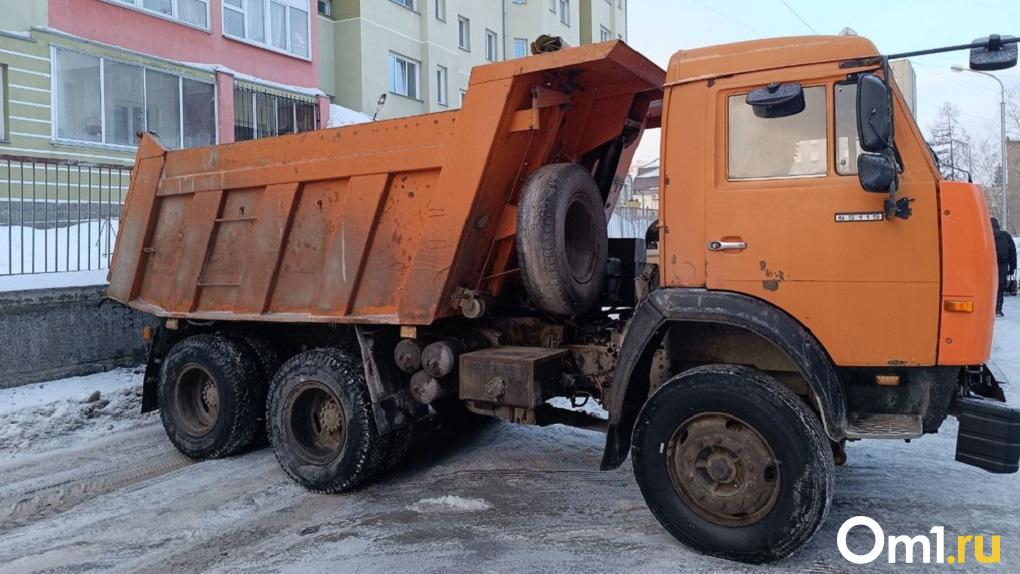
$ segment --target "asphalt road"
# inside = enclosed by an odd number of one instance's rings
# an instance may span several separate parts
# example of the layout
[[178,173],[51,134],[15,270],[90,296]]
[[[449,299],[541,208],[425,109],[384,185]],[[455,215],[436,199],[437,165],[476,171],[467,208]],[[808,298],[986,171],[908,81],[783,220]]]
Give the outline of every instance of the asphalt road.
[[[850,516],[867,515],[878,521],[888,535],[924,535],[934,526],[944,526],[950,541],[958,534],[1001,535],[1002,565],[914,565],[913,571],[1020,572],[1020,475],[992,475],[953,461],[956,423],[950,418],[940,433],[907,443],[868,441],[850,445],[848,464],[837,469],[836,495],[825,529],[802,551],[775,566],[752,567],[699,556],[674,541],[647,510],[631,474],[629,462],[616,471],[598,472],[602,435],[564,427],[530,428],[494,422],[472,432],[435,431],[422,436],[407,463],[358,493],[339,496],[312,495],[290,482],[267,447],[225,460],[193,463],[177,453],[165,438],[157,417],[150,413],[97,437],[49,437],[50,447],[36,452],[31,448],[0,458],[0,572],[269,572],[282,571],[355,573],[436,572],[839,572],[902,571],[882,560],[867,566],[852,566],[837,552],[836,530]],[[1020,335],[1019,303],[1000,328],[995,347],[1010,374],[1020,381],[1020,362],[1011,354]],[[869,539],[856,531],[850,546],[861,552]],[[51,445],[66,438],[69,447]]]

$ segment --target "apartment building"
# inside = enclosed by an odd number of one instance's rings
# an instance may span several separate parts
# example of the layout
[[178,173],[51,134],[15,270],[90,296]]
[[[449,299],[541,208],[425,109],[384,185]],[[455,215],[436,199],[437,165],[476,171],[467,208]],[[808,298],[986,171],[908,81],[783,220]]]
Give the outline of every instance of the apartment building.
[[319,88],[316,2],[307,0],[0,0],[2,19],[0,35],[0,155],[35,160],[127,165],[132,161],[137,131],[154,131],[169,148],[184,148],[313,129],[324,126],[329,116],[329,100]]
[[319,0],[320,86],[338,104],[371,115],[379,111],[379,117],[399,117],[459,107],[466,93],[471,68],[477,65],[530,55],[530,43],[543,34],[562,36],[571,46],[627,37],[627,0]]

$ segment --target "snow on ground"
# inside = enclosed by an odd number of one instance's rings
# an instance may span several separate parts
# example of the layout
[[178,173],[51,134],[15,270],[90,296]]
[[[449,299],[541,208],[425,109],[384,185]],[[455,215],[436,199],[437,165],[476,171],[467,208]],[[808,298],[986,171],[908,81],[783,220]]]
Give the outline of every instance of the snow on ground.
[[37,453],[70,446],[75,443],[85,442],[136,426],[142,418],[139,413],[141,401],[140,368],[114,370],[110,372],[18,387],[0,391],[0,452],[15,456],[27,452]]
[[[950,541],[958,534],[1001,535],[1002,563],[999,567],[969,563],[950,567],[956,572],[1016,572],[1020,559],[1020,476],[994,475],[953,461],[957,424],[949,418],[939,433],[913,441],[862,441],[848,446],[849,463],[837,469],[836,490],[828,520],[813,541],[788,560],[763,568],[703,557],[682,546],[664,531],[647,509],[627,464],[613,471],[598,472],[604,435],[561,426],[537,428],[495,422],[468,432],[440,428],[420,433],[408,461],[373,484],[347,496],[309,494],[286,477],[268,447],[223,460],[194,463],[176,452],[163,435],[157,414],[137,415],[140,373],[121,371],[0,391],[0,572],[362,572],[554,572],[558,573],[761,572],[901,572],[905,567],[879,561],[863,567],[847,563],[836,551],[836,532],[845,519],[862,514],[877,519],[888,535],[925,534],[934,526],[944,526]],[[1006,317],[997,320],[993,358],[1008,376],[1020,382],[1020,298],[1007,298]],[[855,530],[849,545],[860,551],[865,538]],[[906,569],[921,572],[935,569],[916,564]],[[98,389],[99,402],[82,402]]]
[[483,499],[475,498],[467,498],[451,495],[441,497],[422,499],[409,506],[408,509],[421,513],[470,512],[484,511],[492,508],[492,505]]
[[372,117],[357,111],[335,104],[330,104],[330,114],[327,127],[331,128],[349,125],[365,123],[372,121]]
[[77,271],[54,273],[46,273],[0,276],[0,292],[69,287],[106,285],[108,269],[88,271]]

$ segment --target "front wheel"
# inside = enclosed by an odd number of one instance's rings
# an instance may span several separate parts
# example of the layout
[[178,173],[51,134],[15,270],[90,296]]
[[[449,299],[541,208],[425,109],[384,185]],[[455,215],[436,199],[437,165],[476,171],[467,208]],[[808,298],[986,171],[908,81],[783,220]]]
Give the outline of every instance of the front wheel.
[[786,557],[808,542],[821,526],[831,503],[834,477],[833,459],[827,438],[817,417],[797,395],[758,370],[733,365],[713,365],[687,370],[661,386],[644,405],[633,435],[632,461],[636,479],[651,512],[675,538],[698,551],[718,557],[752,563],[772,562]]

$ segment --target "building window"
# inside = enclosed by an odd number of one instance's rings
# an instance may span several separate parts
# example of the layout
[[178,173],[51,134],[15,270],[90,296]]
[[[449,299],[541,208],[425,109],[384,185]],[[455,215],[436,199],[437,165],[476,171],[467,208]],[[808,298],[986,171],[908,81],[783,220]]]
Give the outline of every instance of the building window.
[[436,19],[445,22],[446,20],[446,0],[435,0],[435,15]]
[[551,12],[556,13],[557,11],[557,6],[559,2],[559,0],[549,0],[549,8]]
[[497,33],[490,30],[486,30],[485,35],[485,57],[487,61],[494,62],[498,59],[498,37]]
[[118,2],[152,13],[176,20],[208,30],[209,14],[209,5],[208,0],[115,0]]
[[570,15],[570,0],[559,0],[559,6],[560,22],[570,27],[571,20]]
[[513,57],[518,58],[526,57],[528,54],[528,40],[524,38],[514,38],[513,43]]
[[226,36],[259,44],[274,50],[305,58],[310,56],[310,23],[308,11],[308,2],[304,0],[223,0],[223,29]]
[[415,10],[415,0],[390,0],[404,7],[413,11]]
[[611,40],[612,34],[610,30],[604,26],[600,26],[600,41],[605,42]]
[[58,140],[128,146],[135,145],[135,135],[140,131],[152,131],[167,147],[176,148],[210,145],[216,142],[215,84],[143,67],[54,47],[54,75],[52,79],[55,121],[54,138]]
[[459,47],[463,50],[470,51],[470,20],[460,15],[458,19]]
[[513,3],[522,5],[527,3],[527,0],[512,0]]
[[459,96],[459,106],[462,107],[464,105],[467,93],[467,90],[463,89],[459,90],[460,95]]
[[822,86],[804,88],[806,108],[796,115],[779,118],[762,118],[755,115],[752,107],[745,103],[746,94],[730,96],[728,104],[728,129],[729,133],[728,172],[730,180],[770,178],[782,178],[825,175],[827,170],[826,88]]
[[315,130],[318,122],[318,102],[258,90],[250,87],[234,85],[234,107],[235,141],[241,141]]
[[420,84],[419,71],[420,63],[412,59],[393,53],[389,53],[389,92],[414,99],[419,99],[419,88]]
[[323,16],[332,17],[332,0],[318,0],[317,4],[318,6],[318,13]]
[[448,95],[448,71],[446,67],[442,66],[437,66],[436,76],[437,94],[437,101],[439,105],[445,106],[449,106]]

